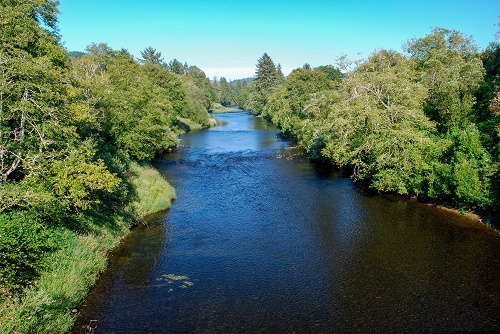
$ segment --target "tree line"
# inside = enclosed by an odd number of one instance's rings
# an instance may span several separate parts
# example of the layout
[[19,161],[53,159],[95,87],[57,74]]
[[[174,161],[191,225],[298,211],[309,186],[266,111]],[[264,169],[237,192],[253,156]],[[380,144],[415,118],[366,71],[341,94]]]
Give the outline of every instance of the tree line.
[[180,134],[193,123],[206,128],[212,123],[208,111],[211,107],[213,94],[209,80],[201,69],[174,60],[168,63],[164,62],[161,53],[149,46],[141,52],[142,58],[137,59],[124,49],[114,50],[104,43],[89,45],[85,52],[70,53],[63,47],[57,27],[57,0],[10,0],[1,2],[0,21],[0,268],[0,286],[20,287],[36,278],[46,255],[67,246],[67,230],[76,233],[95,233],[96,228],[89,228],[109,221],[112,215],[126,209],[137,196],[130,180],[131,162],[148,163],[159,153],[178,145]]
[[258,59],[255,79],[228,82],[225,78],[209,80],[201,69],[175,59],[165,63],[161,53],[152,47],[146,47],[138,60],[125,49],[114,50],[104,43],[89,45],[84,52],[68,52],[62,45],[57,26],[57,0],[3,0],[0,15],[0,265],[0,292],[5,292],[3,286],[19,288],[36,279],[47,255],[68,246],[68,230],[73,236],[94,233],[117,212],[125,212],[137,195],[130,181],[131,163],[148,163],[159,153],[177,145],[181,133],[195,124],[207,128],[211,123],[209,111],[214,103],[225,105],[237,104],[271,120],[286,134],[294,136],[313,158],[324,159],[351,170],[354,180],[369,180],[375,189],[436,200],[451,200],[465,209],[478,208],[497,214],[500,202],[500,46],[496,42],[480,52],[472,39],[457,31],[437,28],[428,36],[408,40],[402,54],[392,50],[377,50],[366,59],[354,62],[342,57],[337,67],[330,65],[313,68],[306,64],[286,77],[267,53]]
[[500,204],[500,45],[493,41],[484,51],[479,51],[473,40],[459,31],[435,28],[429,35],[411,39],[404,44],[404,53],[383,49],[374,51],[367,59],[351,61],[344,56],[339,58],[338,67],[324,66],[313,68],[307,64],[284,78],[267,53],[258,60],[255,80],[241,91],[245,107],[277,124],[284,134],[294,136],[311,157],[330,161],[338,166],[351,170],[353,180],[368,180],[374,189],[430,200],[448,201],[465,210],[480,209],[495,215]]

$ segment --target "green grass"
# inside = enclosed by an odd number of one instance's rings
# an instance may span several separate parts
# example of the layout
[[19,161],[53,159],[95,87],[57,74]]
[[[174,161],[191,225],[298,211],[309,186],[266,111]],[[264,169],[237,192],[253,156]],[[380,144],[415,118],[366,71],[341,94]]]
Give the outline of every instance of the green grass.
[[193,122],[192,120],[185,118],[177,117],[179,127],[185,132],[187,132],[195,130],[200,130],[204,128],[201,124]]
[[243,109],[229,108],[217,103],[214,103],[213,107],[210,111],[214,113],[219,113],[236,112],[240,111]]
[[214,118],[209,118],[208,122],[208,126],[206,125],[202,125],[191,120],[186,118],[177,117],[178,123],[179,128],[185,133],[189,132],[189,131],[206,129],[208,127],[212,127],[217,126],[217,122]]
[[[93,233],[81,234],[67,230],[67,242],[65,247],[48,256],[45,268],[36,282],[18,294],[12,294],[4,287],[0,287],[0,292],[5,297],[0,302],[0,333],[5,334],[16,333],[65,333],[72,327],[74,320],[71,310],[79,307],[81,302],[107,265],[107,258],[109,251],[115,247],[129,231],[130,221],[130,215],[126,210],[103,221],[88,222],[96,227]],[[132,182],[135,186],[139,199],[133,206],[140,216],[167,208],[175,197],[175,191],[159,173],[151,167],[133,164],[131,168]]]
[[106,267],[108,250],[118,244],[121,237],[108,235],[98,236],[91,235],[85,236],[79,236],[73,233],[69,248],[58,251],[49,259],[51,265],[41,276],[36,284],[26,289],[22,295],[14,297],[3,304],[2,311],[2,320],[0,327],[0,333],[65,333],[73,324],[74,320],[71,310],[77,306],[97,279],[101,271]]
[[175,190],[160,174],[157,170],[149,166],[141,166],[136,163],[131,163],[132,183],[135,187],[138,197],[138,201],[133,204],[134,208],[140,217],[146,216],[145,215],[163,210],[169,207],[172,200],[176,198]]
[[209,125],[210,127],[214,127],[217,126],[217,120],[216,120],[212,118],[210,118],[209,121],[210,124]]

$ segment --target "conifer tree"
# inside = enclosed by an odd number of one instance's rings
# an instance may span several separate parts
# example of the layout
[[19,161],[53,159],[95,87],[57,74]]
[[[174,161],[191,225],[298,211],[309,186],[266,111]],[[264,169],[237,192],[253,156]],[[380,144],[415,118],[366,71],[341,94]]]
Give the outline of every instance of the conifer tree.
[[255,88],[255,92],[253,97],[251,106],[254,113],[257,114],[261,114],[267,102],[268,97],[274,89],[282,80],[278,71],[273,61],[270,56],[265,52],[262,57],[258,61],[256,71]]
[[158,51],[150,46],[146,48],[142,51],[140,51],[142,57],[143,58],[139,61],[144,64],[149,62],[150,63],[163,66],[164,65],[164,61],[161,52]]

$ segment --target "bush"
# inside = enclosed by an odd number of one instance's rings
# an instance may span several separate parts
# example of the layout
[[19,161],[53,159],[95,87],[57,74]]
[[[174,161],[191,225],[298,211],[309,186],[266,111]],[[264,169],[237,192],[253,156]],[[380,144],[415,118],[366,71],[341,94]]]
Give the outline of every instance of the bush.
[[6,212],[0,214],[0,269],[0,284],[4,284],[13,288],[18,288],[25,285],[38,276],[43,266],[43,261],[46,256],[57,249],[61,248],[64,242],[62,233],[56,230],[51,230],[42,225],[34,215],[23,211],[19,212],[11,213]]

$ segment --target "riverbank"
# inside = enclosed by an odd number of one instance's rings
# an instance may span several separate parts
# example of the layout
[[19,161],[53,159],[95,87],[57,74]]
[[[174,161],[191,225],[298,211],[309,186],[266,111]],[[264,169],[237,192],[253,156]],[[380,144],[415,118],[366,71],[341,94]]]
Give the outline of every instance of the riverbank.
[[[363,180],[352,181],[372,190],[375,193],[399,197],[413,200],[424,205],[430,206],[440,210],[462,215],[471,220],[494,229],[500,234],[500,213],[494,209],[490,210],[477,208],[477,205],[466,205],[451,197],[439,198],[433,198],[422,196],[412,196],[408,194],[404,195],[395,192],[380,190],[374,187],[371,178],[361,179]],[[324,157],[313,157],[307,153],[307,148],[297,138],[294,134],[280,132],[279,137],[283,139],[293,141],[294,148],[299,149],[312,160],[322,161],[344,171],[346,177],[352,177],[354,170],[350,167],[341,167],[332,160]],[[255,117],[262,117],[261,114]],[[292,157],[286,157],[288,160]],[[271,123],[272,121],[268,119]]]
[[[477,332],[498,331],[500,288],[497,283],[500,269],[500,236],[488,228],[476,226],[465,217],[429,207],[411,200],[379,193],[354,183],[330,164],[320,164],[309,159],[289,142],[276,137],[277,129],[262,118],[243,112],[217,114],[220,127],[217,131],[194,132],[182,137],[185,144],[165,159],[156,161],[155,166],[172,181],[179,198],[166,218],[161,214],[147,217],[148,227],[135,229],[113,254],[113,260],[85,301],[73,331],[76,334],[92,320],[98,320],[96,332],[125,333],[135,330],[146,333],[191,333],[202,327],[207,332],[250,332],[265,329],[279,333],[298,332],[350,332],[354,328],[366,332],[403,331],[420,332]],[[171,277],[183,277],[178,282]]]
[[220,104],[217,104],[216,102],[212,108],[210,111],[210,112],[215,113],[220,113],[235,112],[239,112],[243,110],[244,109],[240,109],[239,106],[232,106],[226,107]]
[[205,129],[216,126],[217,124],[216,120],[210,117],[207,125],[202,125],[191,120],[190,119],[178,117],[177,119],[178,123],[177,126],[182,130],[181,134],[186,133],[192,131]]
[[481,211],[476,209],[468,210],[464,210],[447,202],[431,201],[423,201],[417,200],[418,202],[436,209],[461,215],[466,217],[472,221],[478,224],[484,225],[493,229],[500,234],[500,218],[498,214],[490,212]]
[[65,333],[72,327],[79,305],[107,265],[107,257],[110,250],[114,249],[129,232],[132,220],[137,221],[137,218],[131,217],[129,212],[136,212],[140,218],[154,212],[167,209],[176,196],[173,187],[151,166],[132,163],[130,170],[130,182],[134,187],[137,194],[137,200],[131,206],[109,217],[96,217],[95,221],[89,221],[90,233],[79,233],[68,230],[62,232],[66,241],[66,246],[48,257],[45,262],[43,271],[38,279],[23,291],[17,294],[11,294],[3,289],[4,300],[0,301],[0,333]]

